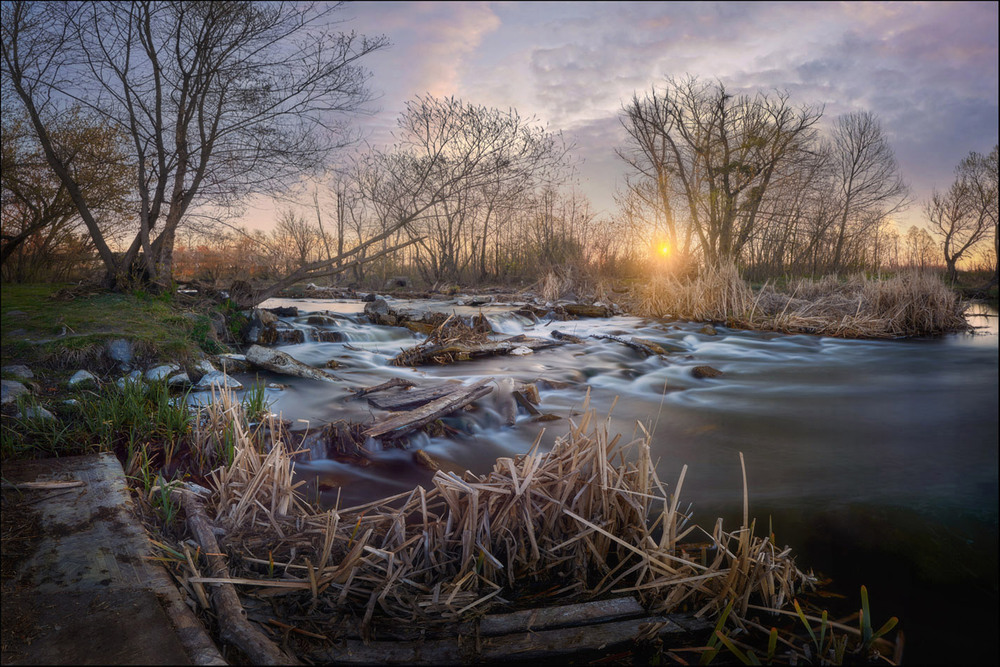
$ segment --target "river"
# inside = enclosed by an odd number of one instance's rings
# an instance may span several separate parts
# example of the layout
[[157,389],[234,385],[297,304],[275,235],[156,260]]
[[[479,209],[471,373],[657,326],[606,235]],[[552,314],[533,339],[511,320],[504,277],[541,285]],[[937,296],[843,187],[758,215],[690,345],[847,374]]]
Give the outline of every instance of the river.
[[[452,438],[418,437],[412,442],[449,469],[486,473],[497,457],[526,453],[544,427],[542,448],[566,431],[565,421],[580,411],[587,396],[600,417],[611,412],[612,428],[630,438],[640,420],[651,433],[659,477],[672,485],[684,464],[689,467],[681,496],[693,505],[694,521],[709,528],[720,515],[731,529],[738,526],[743,492],[739,453],[745,456],[752,517],[796,552],[798,565],[833,579],[831,589],[847,595],[846,608],[857,610],[861,583],[869,589],[875,626],[896,614],[905,637],[905,663],[997,662],[998,586],[998,336],[996,311],[979,306],[969,318],[976,332],[925,340],[867,341],[750,332],[717,327],[714,335],[698,323],[660,322],[631,317],[535,322],[494,305],[482,309],[498,332],[548,337],[554,328],[587,341],[515,356],[415,369],[387,366],[390,357],[423,339],[403,328],[368,325],[358,301],[281,299],[267,302],[265,307],[296,306],[301,315],[283,321],[306,332],[307,342],[278,348],[301,361],[318,367],[335,358],[343,382],[329,383],[264,374],[261,378],[286,387],[266,390],[273,409],[297,428],[317,428],[334,419],[370,421],[376,413],[363,401],[347,401],[351,389],[401,377],[426,385],[448,378],[541,381],[541,409],[564,419],[538,424],[522,413],[514,426],[506,426],[487,396],[479,409],[446,420],[462,434]],[[363,468],[320,458],[298,464],[299,475],[324,482],[320,501],[332,504],[339,493],[342,507],[429,484],[430,473],[415,465],[409,452],[391,449],[375,453],[376,464]],[[618,342],[588,336],[614,333],[654,340],[672,352],[666,357],[646,357]],[[314,342],[306,313],[331,314],[344,343]],[[454,301],[389,302],[392,307],[473,314],[480,311]],[[717,379],[695,379],[690,370],[704,364],[723,372]]]

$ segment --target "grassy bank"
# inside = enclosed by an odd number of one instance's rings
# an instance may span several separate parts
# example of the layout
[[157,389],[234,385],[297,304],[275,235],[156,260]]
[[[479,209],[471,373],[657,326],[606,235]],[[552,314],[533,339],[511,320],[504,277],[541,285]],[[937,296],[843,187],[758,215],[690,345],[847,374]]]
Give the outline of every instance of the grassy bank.
[[3,334],[0,348],[3,364],[20,363],[54,369],[97,368],[108,363],[103,356],[104,347],[109,340],[124,338],[133,343],[137,357],[144,361],[155,360],[187,361],[196,358],[203,352],[214,353],[223,349],[212,330],[211,305],[190,301],[169,293],[155,297],[143,292],[117,293],[56,284],[6,284],[2,284],[2,307],[0,313]]

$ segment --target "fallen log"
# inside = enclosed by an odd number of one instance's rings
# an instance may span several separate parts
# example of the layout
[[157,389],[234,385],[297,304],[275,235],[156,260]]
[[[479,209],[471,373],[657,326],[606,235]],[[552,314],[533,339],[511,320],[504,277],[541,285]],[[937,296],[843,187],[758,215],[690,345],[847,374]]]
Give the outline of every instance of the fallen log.
[[574,335],[561,332],[557,330],[553,330],[550,334],[552,338],[570,343],[577,344],[584,344],[585,341],[581,338]]
[[407,391],[398,391],[388,395],[372,396],[368,397],[368,403],[377,408],[392,411],[399,411],[410,410],[425,405],[430,402],[449,395],[456,391],[460,391],[466,386],[458,382],[451,382],[438,386],[420,389],[414,389]]
[[[294,665],[300,663],[286,654],[258,628],[251,624],[248,620],[235,588],[231,583],[212,584],[211,601],[216,614],[221,638],[235,647],[245,655],[251,664],[276,665]],[[224,555],[215,537],[213,525],[205,513],[202,502],[196,493],[185,489],[176,489],[173,493],[180,496],[181,504],[185,512],[187,524],[198,543],[210,566],[210,577],[214,579],[230,579]]]
[[366,436],[387,439],[396,439],[435,420],[445,416],[492,392],[494,388],[489,385],[493,378],[483,378],[470,385],[463,385],[461,390],[452,392],[440,398],[411,411],[396,415],[376,424],[365,433]]
[[593,334],[591,338],[611,340],[620,343],[638,351],[647,356],[660,356],[667,352],[660,346],[645,340],[634,337],[630,340],[624,338],[619,336],[604,334]]
[[285,353],[253,344],[245,353],[246,361],[262,369],[277,373],[330,382],[339,381],[337,377],[323,371],[300,362]]
[[501,341],[489,341],[473,343],[465,343],[456,341],[440,344],[420,345],[404,350],[389,362],[397,366],[410,366],[440,364],[448,364],[457,361],[465,361],[483,357],[505,355],[520,347],[526,347],[532,351],[564,344],[562,341],[549,340],[518,335]]
[[373,393],[385,391],[389,389],[396,388],[408,389],[415,386],[414,382],[400,378],[393,378],[393,379],[375,386],[361,388],[353,391],[353,395],[347,398],[347,400],[356,400]]

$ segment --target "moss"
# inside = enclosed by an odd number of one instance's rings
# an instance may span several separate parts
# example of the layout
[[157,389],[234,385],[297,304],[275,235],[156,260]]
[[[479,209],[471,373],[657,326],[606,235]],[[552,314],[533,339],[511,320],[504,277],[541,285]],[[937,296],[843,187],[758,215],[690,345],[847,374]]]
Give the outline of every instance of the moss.
[[127,293],[88,290],[55,284],[23,285],[3,284],[2,289],[2,364],[18,362],[60,368],[98,363],[107,341],[123,337],[133,342],[136,356],[141,361],[169,360],[182,362],[200,356],[201,351],[216,352],[226,350],[213,337],[210,319],[205,311],[211,311],[212,304],[196,304],[193,317],[189,312],[192,307],[177,303],[170,293],[151,295],[139,290]]

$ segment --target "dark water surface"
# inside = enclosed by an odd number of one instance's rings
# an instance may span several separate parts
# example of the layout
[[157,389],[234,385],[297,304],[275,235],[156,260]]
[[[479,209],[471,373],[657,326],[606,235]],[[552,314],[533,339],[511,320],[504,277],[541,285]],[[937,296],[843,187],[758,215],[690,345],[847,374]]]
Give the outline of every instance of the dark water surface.
[[[876,625],[896,614],[906,638],[905,663],[997,662],[998,464],[998,341],[996,312],[982,308],[971,319],[978,332],[931,340],[861,341],[754,333],[721,328],[712,336],[695,323],[663,323],[629,317],[534,323],[496,307],[483,309],[497,330],[547,337],[553,329],[581,336],[612,332],[654,340],[673,352],[667,359],[647,358],[617,342],[594,339],[521,357],[509,356],[413,370],[386,366],[389,357],[421,340],[405,329],[365,324],[359,302],[274,300],[264,305],[296,305],[301,312],[324,311],[341,315],[334,328],[346,335],[347,343],[308,342],[279,348],[301,361],[320,367],[331,358],[341,362],[342,384],[266,376],[289,387],[269,392],[273,411],[311,429],[337,419],[369,420],[377,414],[362,401],[344,402],[351,388],[376,384],[396,376],[431,385],[445,378],[511,377],[517,381],[554,380],[569,386],[541,391],[541,409],[568,418],[581,409],[587,393],[599,416],[606,415],[617,396],[611,427],[631,437],[639,420],[651,431],[660,478],[672,487],[683,465],[689,466],[681,497],[694,505],[694,520],[709,528],[720,515],[731,529],[739,525],[742,491],[739,452],[745,454],[752,516],[765,531],[769,521],[779,542],[792,546],[800,566],[833,578],[833,589],[848,596],[847,607],[858,609],[860,584],[868,586]],[[423,448],[447,468],[485,473],[497,457],[526,453],[542,428],[521,414],[515,427],[504,427],[488,396],[479,411],[448,420],[465,434],[454,439],[420,437],[412,446]],[[414,465],[408,451],[379,451],[377,464],[364,469],[324,459],[301,462],[297,470],[306,478],[340,486],[342,507],[429,484],[430,474]],[[450,302],[393,302],[393,306],[472,314],[479,311]],[[564,420],[545,423],[543,448],[568,430]],[[724,372],[716,379],[694,379],[691,368],[706,364]],[[312,330],[301,317],[285,319],[292,326]]]

